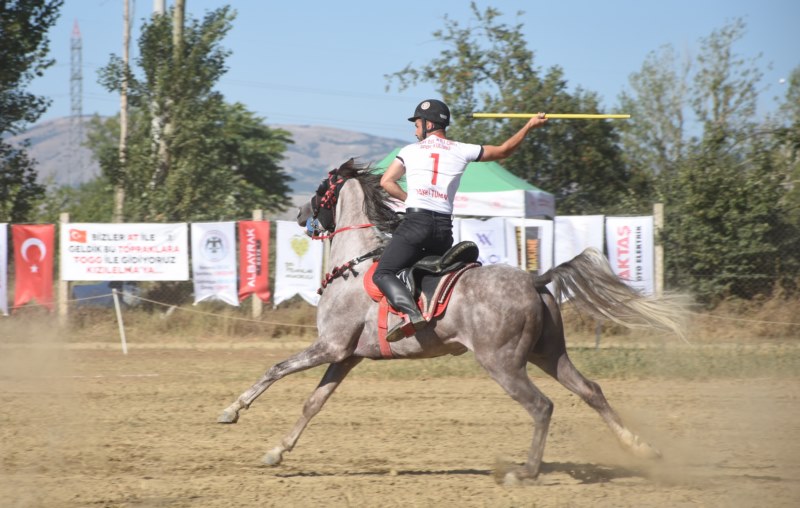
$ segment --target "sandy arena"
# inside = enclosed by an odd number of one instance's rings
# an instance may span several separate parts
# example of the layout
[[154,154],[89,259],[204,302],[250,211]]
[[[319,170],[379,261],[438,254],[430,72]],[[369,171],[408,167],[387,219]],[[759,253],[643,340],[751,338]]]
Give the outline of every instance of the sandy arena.
[[630,427],[664,451],[662,461],[645,463],[625,456],[597,414],[558,384],[530,368],[537,384],[556,404],[541,477],[533,484],[506,486],[494,482],[497,464],[523,463],[533,430],[529,416],[480,370],[432,375],[432,368],[452,362],[470,363],[468,356],[439,361],[365,362],[346,380],[278,468],[260,465],[261,456],[287,433],[322,373],[318,368],[277,382],[233,425],[215,424],[217,415],[270,366],[303,346],[301,341],[256,345],[133,344],[125,357],[116,344],[72,344],[60,347],[0,344],[0,505],[7,507],[221,507],[305,506],[612,507],[628,506],[787,507],[800,505],[800,391],[797,377],[719,377],[697,380],[595,378]]

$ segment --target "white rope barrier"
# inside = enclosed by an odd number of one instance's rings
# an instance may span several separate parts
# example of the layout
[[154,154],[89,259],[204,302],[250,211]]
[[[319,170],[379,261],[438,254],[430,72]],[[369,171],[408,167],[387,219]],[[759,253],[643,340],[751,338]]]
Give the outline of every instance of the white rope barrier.
[[[180,311],[209,316],[246,322],[269,325],[305,328],[316,328],[316,325],[307,325],[274,321],[256,320],[232,316],[224,316],[220,314],[179,307],[174,305],[149,299],[130,293],[119,291],[118,294],[127,297]],[[800,327],[800,322],[771,321],[721,316],[709,313],[690,312],[690,314],[696,317],[717,319],[725,321],[744,322],[756,324],[768,324]],[[82,298],[68,299],[67,302],[71,303],[111,297],[115,296],[111,293]],[[36,303],[27,303],[25,307],[44,307],[44,305]]]

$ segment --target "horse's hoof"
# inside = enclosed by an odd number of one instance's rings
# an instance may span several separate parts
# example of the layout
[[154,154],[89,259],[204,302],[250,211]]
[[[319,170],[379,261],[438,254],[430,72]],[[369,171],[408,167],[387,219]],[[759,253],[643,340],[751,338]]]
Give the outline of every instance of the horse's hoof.
[[661,451],[648,443],[641,441],[634,449],[634,455],[639,458],[651,460],[657,460],[663,457]]
[[641,459],[649,459],[649,460],[662,458],[661,452],[655,447],[651,445],[639,436],[625,429],[620,436],[620,441],[627,450],[634,456]]
[[229,424],[233,424],[237,422],[239,417],[238,411],[232,411],[226,410],[217,418],[217,423]]
[[276,466],[280,464],[282,460],[283,451],[280,447],[276,447],[265,454],[261,461],[268,466]]
[[639,437],[640,436],[634,434],[630,448],[634,456],[641,459],[653,460],[662,458],[662,453],[655,447]]
[[502,485],[509,487],[514,487],[520,485],[521,482],[520,479],[515,472],[509,470],[504,476],[502,480]]
[[494,473],[494,479],[497,484],[509,487],[534,484],[538,477],[538,467],[536,472],[532,473],[528,468],[504,460],[500,460],[495,462]]

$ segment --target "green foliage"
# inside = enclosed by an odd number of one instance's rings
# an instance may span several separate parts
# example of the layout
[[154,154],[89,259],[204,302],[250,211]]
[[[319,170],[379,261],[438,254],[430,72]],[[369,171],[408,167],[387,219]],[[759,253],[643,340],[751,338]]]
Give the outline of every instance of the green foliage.
[[[498,21],[502,13],[491,7],[481,12],[473,1],[471,7],[477,26],[462,27],[445,16],[445,27],[432,35],[447,47],[428,64],[421,67],[410,64],[400,71],[387,76],[388,83],[396,83],[401,90],[421,81],[432,82],[451,109],[454,123],[448,130],[448,136],[462,141],[484,144],[499,144],[520,128],[520,121],[466,120],[470,113],[477,111],[524,112],[543,111],[601,113],[598,96],[594,93],[580,89],[570,94],[562,69],[556,66],[544,73],[534,65],[534,57],[522,35],[522,24],[510,26]],[[555,194],[558,214],[637,212],[649,210],[650,175],[638,169],[631,171],[624,165],[617,131],[611,122],[581,122],[552,120],[546,128],[532,133],[516,153],[504,163],[509,170],[526,180]]]
[[68,213],[71,222],[107,222],[112,213],[113,201],[113,188],[107,179],[101,176],[76,187],[64,186],[48,186],[48,189],[37,210],[37,222],[50,223],[57,223],[61,213]]
[[[57,19],[63,0],[22,0],[14,2],[4,2],[0,10],[0,33],[2,37],[2,49],[0,53],[0,135],[19,133],[27,124],[36,121],[49,105],[50,100],[29,93],[25,89],[35,77],[40,76],[54,61],[47,59],[49,48],[47,32]],[[24,143],[20,146],[12,146],[0,138],[0,221],[25,222],[31,220],[36,201],[44,195],[44,188],[36,182],[35,161],[30,159],[27,152],[28,144]]]
[[227,6],[210,12],[201,20],[190,20],[179,48],[173,47],[172,20],[166,16],[157,16],[144,26],[139,43],[141,76],[126,71],[121,60],[114,56],[100,74],[101,82],[110,90],[120,91],[123,79],[127,75],[131,110],[127,148],[124,167],[110,141],[119,135],[119,120],[94,121],[89,143],[105,175],[112,184],[121,184],[125,190],[125,216],[128,221],[166,221],[231,220],[250,215],[252,208],[279,210],[288,206],[289,178],[280,167],[287,144],[292,142],[287,131],[267,128],[261,120],[239,104],[226,104],[223,97],[212,88],[226,70],[225,60],[229,53],[219,45],[230,28],[234,15]]
[[25,88],[34,78],[42,75],[45,69],[53,65],[53,60],[46,59],[49,49],[49,41],[46,37],[48,29],[56,22],[63,0],[21,0],[14,2],[5,2],[0,10],[0,34],[2,34],[2,51],[0,51],[0,133],[17,133],[28,123],[36,121],[49,105],[49,100],[26,92]]
[[0,222],[30,222],[36,203],[45,193],[45,188],[36,182],[37,173],[34,167],[34,162],[29,158],[26,149],[29,143],[25,142],[22,147],[14,147],[4,142],[0,142]]
[[620,123],[621,143],[626,164],[633,170],[652,174],[659,201],[664,199],[664,193],[668,191],[681,160],[686,156],[685,109],[688,99],[688,74],[691,66],[689,61],[680,62],[672,47],[664,46],[659,51],[648,53],[640,71],[629,76],[634,95],[627,92],[621,92],[619,110],[631,114],[633,120]]
[[789,286],[798,272],[797,254],[799,231],[783,221],[782,197],[785,192],[778,174],[770,164],[769,152],[761,145],[752,146],[745,154],[736,155],[719,150],[725,142],[712,138],[703,141],[679,169],[676,187],[678,198],[668,206],[664,241],[667,253],[667,279],[674,286],[691,289],[703,302],[716,303],[720,298],[734,296],[747,298],[757,294],[769,294],[778,281]]
[[781,106],[775,130],[775,137],[777,141],[777,146],[773,153],[776,159],[776,166],[786,168],[785,185],[787,192],[785,198],[788,216],[787,221],[796,226],[800,226],[800,65],[792,71],[787,81],[788,85],[784,100]]
[[[695,61],[680,61],[670,46],[648,56],[640,72],[630,76],[634,94],[622,93],[620,99],[623,109],[632,113],[636,119],[622,128],[622,140],[629,166],[652,173],[657,198],[667,204],[663,240],[666,257],[666,278],[669,286],[692,291],[700,301],[711,304],[730,296],[749,298],[757,294],[767,295],[777,288],[795,290],[800,266],[798,255],[797,201],[790,199],[792,162],[787,146],[791,146],[791,129],[757,124],[754,120],[762,73],[756,59],[747,59],[735,54],[734,45],[745,34],[742,20],[735,20],[701,40],[701,49]],[[691,113],[701,128],[699,137],[689,137],[685,125]]]

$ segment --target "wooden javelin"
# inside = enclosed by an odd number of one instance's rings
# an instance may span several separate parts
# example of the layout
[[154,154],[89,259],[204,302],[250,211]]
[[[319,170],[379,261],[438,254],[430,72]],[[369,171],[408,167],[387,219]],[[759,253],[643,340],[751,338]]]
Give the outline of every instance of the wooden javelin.
[[[546,113],[544,118],[551,119],[628,119],[632,116],[628,114],[562,114]],[[532,118],[537,116],[537,113],[473,113],[469,116],[474,119],[483,118]]]

